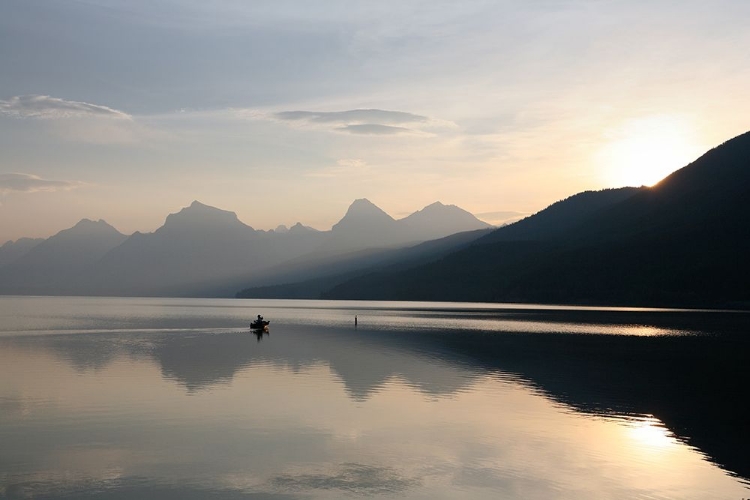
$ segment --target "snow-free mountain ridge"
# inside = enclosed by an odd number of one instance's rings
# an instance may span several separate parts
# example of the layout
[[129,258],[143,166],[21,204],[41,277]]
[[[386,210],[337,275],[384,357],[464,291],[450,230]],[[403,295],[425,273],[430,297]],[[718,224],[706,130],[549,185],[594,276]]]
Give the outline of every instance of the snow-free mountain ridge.
[[290,228],[280,227],[275,231],[256,230],[238,219],[236,213],[196,202],[166,217],[164,224],[152,233],[135,233],[127,237],[105,222],[86,219],[42,242],[33,245],[20,257],[10,244],[0,256],[7,255],[6,264],[0,267],[0,293],[13,294],[168,295],[202,295],[207,290],[222,290],[229,295],[253,283],[253,278],[262,274],[267,283],[274,273],[284,270],[284,263],[293,261],[302,268],[305,261],[316,262],[323,258],[375,248],[396,248],[438,237],[489,226],[475,218],[467,219],[462,227],[450,226],[436,233],[436,224],[427,218],[407,228],[403,220],[398,222],[365,198],[352,203],[343,218],[329,231],[317,231],[298,222]]

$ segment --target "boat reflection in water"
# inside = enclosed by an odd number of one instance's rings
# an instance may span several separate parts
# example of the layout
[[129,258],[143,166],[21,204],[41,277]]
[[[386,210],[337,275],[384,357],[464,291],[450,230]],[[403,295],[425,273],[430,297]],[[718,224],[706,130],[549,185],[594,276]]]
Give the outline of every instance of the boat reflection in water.
[[266,326],[259,328],[255,328],[251,329],[251,331],[256,337],[258,341],[261,341],[264,335],[270,335],[270,330],[268,326],[266,324]]

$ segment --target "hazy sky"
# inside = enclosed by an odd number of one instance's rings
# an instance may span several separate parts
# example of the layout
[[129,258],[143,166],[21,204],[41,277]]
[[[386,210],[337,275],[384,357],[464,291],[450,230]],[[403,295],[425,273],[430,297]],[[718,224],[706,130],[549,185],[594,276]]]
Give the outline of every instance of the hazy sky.
[[0,4],[0,243],[23,236],[48,236],[84,218],[105,219],[124,233],[155,230],[167,215],[196,200],[235,212],[248,224],[260,229],[298,222],[326,230],[341,217],[353,199],[366,197],[397,218],[438,200],[478,213],[507,211],[532,212],[582,190],[651,183],[714,146],[750,128],[750,2],[744,0],[438,1],[328,1],[66,0],[3,0]]

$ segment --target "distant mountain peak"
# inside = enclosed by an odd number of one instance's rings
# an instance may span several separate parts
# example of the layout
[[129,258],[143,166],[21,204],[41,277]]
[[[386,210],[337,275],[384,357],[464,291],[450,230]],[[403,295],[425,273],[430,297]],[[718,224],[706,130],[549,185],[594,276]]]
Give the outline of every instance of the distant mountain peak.
[[192,211],[215,212],[221,212],[234,214],[234,212],[224,210],[201,202],[195,199],[188,207],[184,207],[181,211],[185,211],[187,210]]
[[470,213],[453,204],[447,205],[439,201],[438,201],[426,206],[422,209],[414,213],[417,214],[444,213],[453,212],[459,212],[468,214]]
[[102,219],[95,221],[87,218],[83,218],[77,223],[72,227],[91,227],[96,226],[109,225]]
[[216,212],[235,213],[213,207],[195,200],[187,207],[181,209],[181,212],[188,211],[203,211]]
[[186,229],[194,227],[216,226],[221,227],[229,226],[242,227],[246,229],[253,229],[248,226],[239,220],[235,212],[227,211],[204,204],[196,200],[191,203],[188,207],[182,208],[179,212],[168,215],[161,229]]
[[360,199],[356,199],[349,207],[347,211],[347,215],[352,214],[352,215],[369,214],[382,214],[391,217],[365,197]]
[[451,234],[450,231],[457,231],[488,228],[490,225],[478,219],[471,213],[455,205],[446,205],[439,201],[437,201],[415,212],[401,220],[402,223],[410,226],[417,225],[426,225],[434,227],[436,229],[442,227],[448,229],[447,233],[443,235]]
[[361,198],[354,201],[347,210],[345,215],[337,224],[333,226],[334,230],[342,225],[355,224],[361,221],[374,221],[376,220],[393,222],[394,219],[379,207],[366,198]]
[[86,218],[82,219],[72,227],[63,231],[64,233],[81,235],[88,234],[121,234],[118,230],[102,219],[96,221]]
[[299,222],[298,222],[292,226],[289,230],[290,233],[302,233],[319,232],[319,231],[311,227],[307,226],[304,225]]
[[360,199],[356,199],[349,207],[344,217],[338,223],[333,226],[332,231],[337,232],[348,228],[350,229],[356,227],[365,230],[373,224],[379,225],[395,223],[395,221],[392,217],[367,199],[364,198]]
[[397,228],[397,223],[392,217],[367,199],[361,198],[354,201],[349,207],[343,218],[331,228],[331,237],[326,244],[330,247],[338,250],[370,247],[377,246],[387,246],[393,237]]

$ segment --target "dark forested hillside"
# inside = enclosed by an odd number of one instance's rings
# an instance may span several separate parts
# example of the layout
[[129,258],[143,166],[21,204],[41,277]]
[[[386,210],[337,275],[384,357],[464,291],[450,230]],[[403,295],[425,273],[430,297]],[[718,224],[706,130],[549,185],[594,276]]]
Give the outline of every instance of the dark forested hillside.
[[495,231],[482,239],[481,243],[489,243],[501,241],[546,241],[564,236],[572,229],[576,228],[593,215],[605,208],[610,207],[648,188],[625,187],[616,189],[608,189],[600,191],[586,191],[569,197],[553,204],[538,213]]
[[710,151],[688,166],[674,173],[652,188],[614,190],[576,195],[516,224],[499,229],[468,248],[447,256],[440,261],[396,273],[375,273],[338,285],[324,294],[325,298],[417,300],[459,300],[702,306],[741,306],[750,303],[750,212],[750,133],[746,133]]

